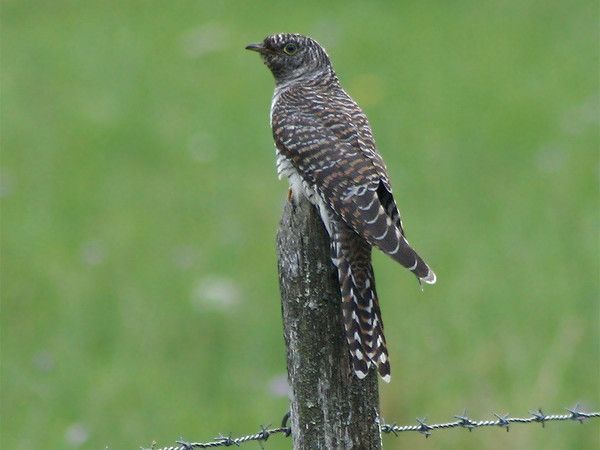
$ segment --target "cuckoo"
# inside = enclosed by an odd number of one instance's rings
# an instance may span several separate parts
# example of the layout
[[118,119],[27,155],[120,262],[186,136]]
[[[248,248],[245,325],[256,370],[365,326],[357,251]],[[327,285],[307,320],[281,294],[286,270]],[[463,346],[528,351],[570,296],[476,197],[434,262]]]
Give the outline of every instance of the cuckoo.
[[434,284],[437,276],[408,243],[383,159],[377,150],[369,122],[361,109],[341,86],[327,53],[319,43],[304,35],[284,33],[267,36],[262,42],[248,45],[246,49],[258,52],[274,76],[276,85],[271,105],[270,118],[276,150],[276,168],[279,176],[289,179],[291,200],[304,196],[316,207],[330,237],[332,262],[337,268],[342,301],[344,325],[354,373],[359,378],[364,378],[371,367],[375,367],[386,382],[390,381],[391,374],[384,330],[371,260],[372,247],[376,247],[408,269],[423,283]]

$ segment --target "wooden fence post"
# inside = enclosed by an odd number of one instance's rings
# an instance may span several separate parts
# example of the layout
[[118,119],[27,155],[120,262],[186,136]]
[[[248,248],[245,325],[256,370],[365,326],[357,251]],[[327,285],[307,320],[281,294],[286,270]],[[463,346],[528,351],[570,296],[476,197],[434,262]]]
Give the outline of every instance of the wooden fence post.
[[291,420],[293,449],[381,449],[379,422],[378,378],[374,370],[363,380],[358,380],[350,370],[349,355],[343,329],[340,293],[336,271],[330,259],[329,238],[316,209],[307,200],[303,199],[293,204],[288,201],[284,207],[277,238],[278,266],[285,340],[287,352],[288,379],[291,389]]

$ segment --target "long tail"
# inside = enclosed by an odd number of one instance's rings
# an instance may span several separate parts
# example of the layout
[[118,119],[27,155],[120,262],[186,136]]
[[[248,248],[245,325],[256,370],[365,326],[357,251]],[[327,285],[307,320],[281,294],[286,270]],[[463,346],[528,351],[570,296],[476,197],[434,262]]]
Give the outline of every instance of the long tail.
[[332,246],[332,260],[337,267],[342,299],[342,306],[345,330],[349,348],[353,369],[357,377],[361,379],[365,377],[372,366],[376,366],[379,373],[385,382],[389,382],[391,378],[390,368],[383,324],[375,284],[373,269],[371,263],[371,245],[345,224],[337,220],[332,226],[331,240]]
[[360,214],[360,218],[353,218],[352,225],[372,246],[376,246],[406,268],[415,274],[419,280],[432,285],[436,282],[436,275],[410,245],[405,237],[399,213],[391,192],[381,181],[375,191],[366,190],[362,195],[355,197],[356,211]]

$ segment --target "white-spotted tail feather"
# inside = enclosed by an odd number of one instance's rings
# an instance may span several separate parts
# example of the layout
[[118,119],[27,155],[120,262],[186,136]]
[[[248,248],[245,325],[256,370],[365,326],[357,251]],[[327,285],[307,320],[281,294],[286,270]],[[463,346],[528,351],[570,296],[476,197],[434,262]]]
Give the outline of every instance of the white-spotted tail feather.
[[375,281],[371,261],[371,246],[345,224],[335,221],[331,238],[332,246],[332,260],[337,267],[342,299],[342,307],[345,331],[354,372],[359,379],[365,378],[371,367],[375,366],[384,380],[388,383],[391,377],[389,361],[383,329],[383,323],[375,286]]

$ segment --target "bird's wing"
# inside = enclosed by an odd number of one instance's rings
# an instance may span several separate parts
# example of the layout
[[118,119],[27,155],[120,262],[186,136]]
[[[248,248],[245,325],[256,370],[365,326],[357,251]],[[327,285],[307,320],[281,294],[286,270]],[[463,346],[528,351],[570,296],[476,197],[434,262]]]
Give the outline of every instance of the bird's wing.
[[386,168],[375,148],[366,117],[354,102],[341,89],[339,96],[334,97],[313,92],[306,89],[298,88],[285,91],[274,107],[272,122],[274,139],[279,152],[288,158],[306,182],[313,186],[332,211],[370,244],[376,246],[427,282],[436,278],[423,260],[419,257],[404,238],[397,209],[389,185]]
[[385,211],[404,237],[405,235],[399,211],[393,197],[391,185],[388,179],[387,169],[383,160],[379,153],[376,151],[376,147],[369,122],[362,110],[344,91],[341,91],[340,102],[344,104],[350,103],[352,107],[350,115],[353,123],[360,137],[359,145],[363,155],[371,161],[376,171],[380,174],[379,199]]

